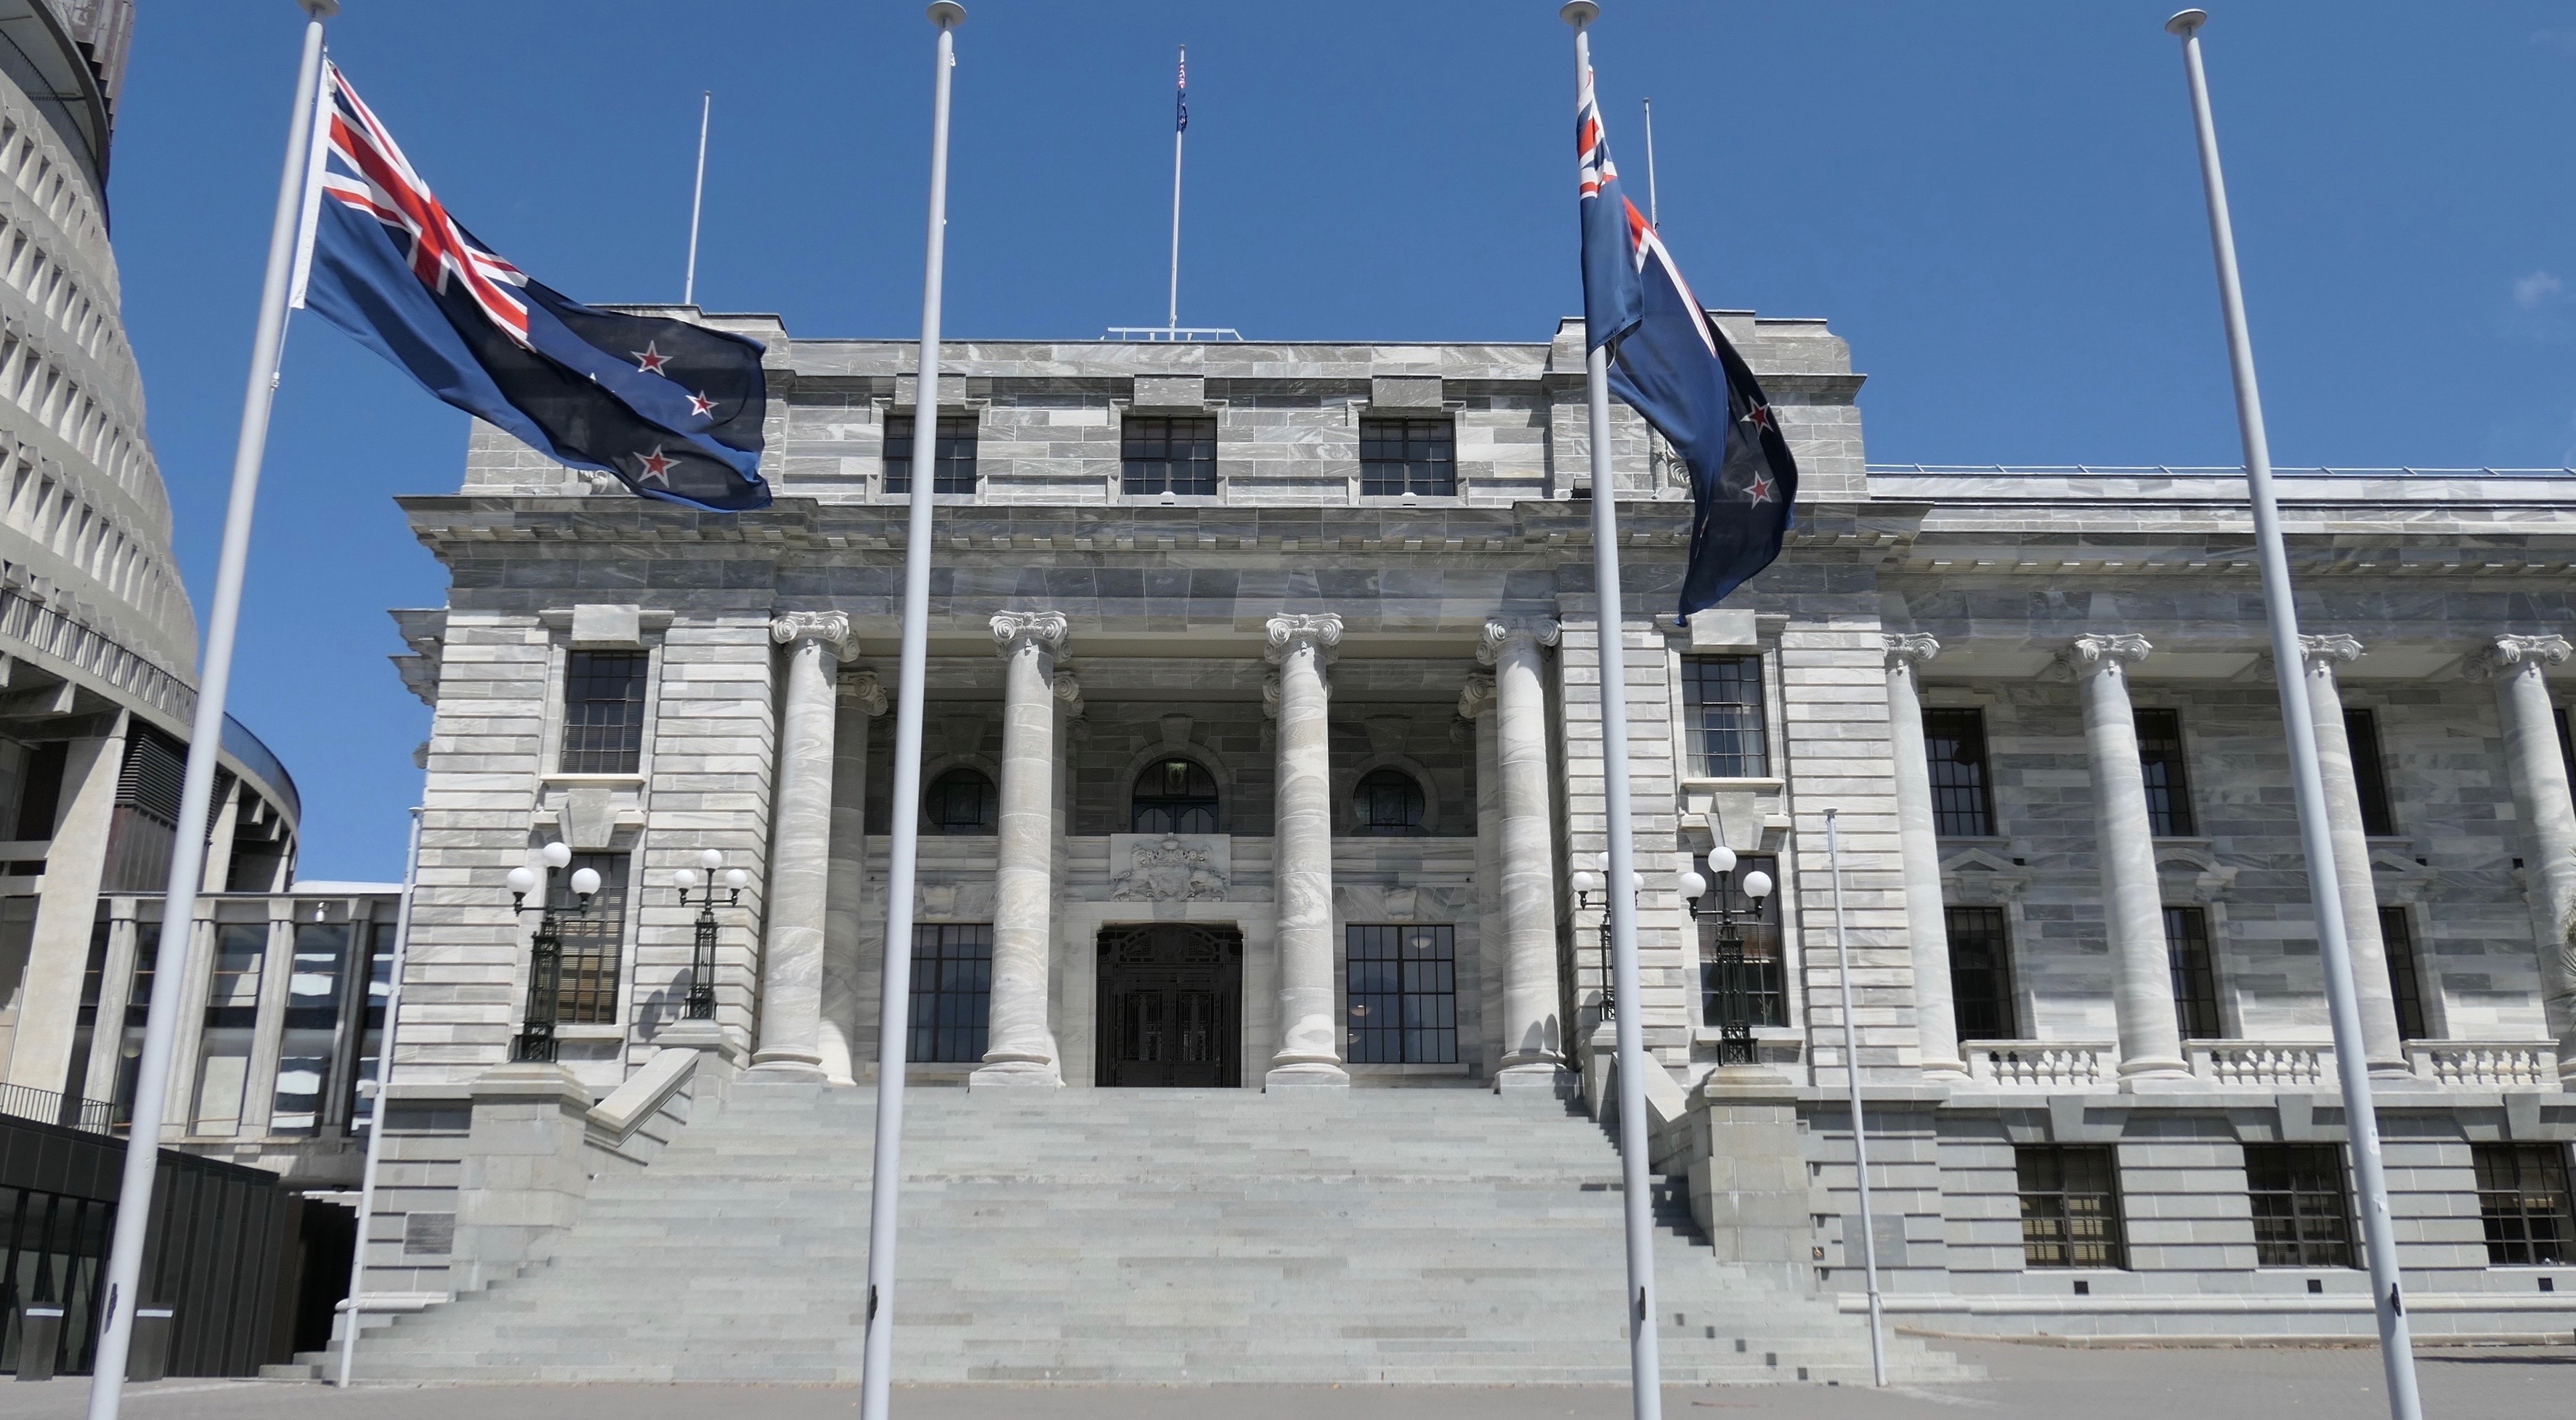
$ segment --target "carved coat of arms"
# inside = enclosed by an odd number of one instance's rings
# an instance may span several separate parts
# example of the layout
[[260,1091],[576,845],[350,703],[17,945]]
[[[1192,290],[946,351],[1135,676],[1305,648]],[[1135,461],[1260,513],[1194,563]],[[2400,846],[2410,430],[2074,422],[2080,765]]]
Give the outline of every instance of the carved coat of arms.
[[1167,836],[1157,844],[1138,843],[1133,848],[1128,870],[1116,879],[1112,896],[1119,900],[1225,900],[1230,886],[1229,877],[1211,848]]

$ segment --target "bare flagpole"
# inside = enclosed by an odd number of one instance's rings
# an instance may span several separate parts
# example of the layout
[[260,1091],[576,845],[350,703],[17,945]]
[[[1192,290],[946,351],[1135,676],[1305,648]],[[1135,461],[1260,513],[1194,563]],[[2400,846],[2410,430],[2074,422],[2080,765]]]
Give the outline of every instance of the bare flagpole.
[[88,1410],[89,1420],[116,1420],[120,1413],[143,1257],[150,1219],[175,1032],[183,1007],[181,991],[203,868],[212,784],[218,760],[257,490],[280,365],[323,52],[324,22],[338,9],[338,0],[299,0],[308,17],[298,69],[296,95],[275,210],[183,782],[183,790],[155,960],[157,989],[148,1010],[108,1265]]
[[1177,338],[1177,307],[1178,259],[1181,225],[1182,172],[1183,146],[1187,122],[1186,103],[1186,45],[1179,49],[1179,82],[1174,143],[1174,158],[1170,253],[1170,270],[1166,333],[1168,338]]
[[2393,1420],[2420,1420],[2423,1414],[2400,1289],[2400,1275],[2381,1148],[2305,674],[2305,664],[2279,516],[2228,205],[2198,35],[2208,15],[2189,8],[2171,17],[2165,28],[2181,39],[2219,286],[2280,704],[2289,743],[2294,789],[2320,947],[2337,1067],[2357,1187],[2363,1210],[2363,1233]]
[[683,304],[694,306],[694,281],[698,255],[703,193],[711,104],[711,90],[702,91],[702,112],[693,191],[689,240]]
[[936,465],[951,79],[955,62],[953,32],[966,16],[956,0],[935,0],[926,13],[938,30],[924,281],[897,694],[897,714],[883,965],[860,1420],[886,1420],[889,1415],[893,1309],[917,850],[933,503]]
[[1646,165],[1649,189],[1649,225],[1659,229],[1659,209],[1657,189],[1651,98],[1645,98],[1643,102],[1643,129]]
[[[1612,998],[1629,1006],[1614,1015],[1627,1275],[1627,1329],[1631,1344],[1633,1420],[1661,1420],[1659,1344],[1657,1340],[1649,1164],[1650,1128],[1645,1102],[1644,1071],[1662,1068],[1644,1054],[1635,916],[1637,893],[1629,783],[1624,631],[1616,516],[1617,495],[1612,457],[1606,347],[1593,347],[1587,357],[1587,399],[1599,659],[1604,808],[1607,823],[1606,894],[1612,937]],[[1574,28],[1578,94],[1590,76],[1587,26],[1600,12],[1594,0],[1568,0],[1559,15]]]
[[1882,1388],[1888,1383],[1883,1330],[1883,1306],[1876,1259],[1875,1233],[1852,980],[1845,921],[1844,886],[1839,857],[1837,808],[1824,809],[1833,900],[1835,943],[1840,990],[1849,1109],[1852,1124],[1874,1383]]
[[409,840],[394,935],[372,1095],[368,1137],[363,1166],[356,1241],[344,1309],[345,1315],[337,1384],[344,1389],[351,1384],[355,1347],[362,1319],[369,1232],[375,1199],[392,1065],[415,894],[424,806],[411,809]]

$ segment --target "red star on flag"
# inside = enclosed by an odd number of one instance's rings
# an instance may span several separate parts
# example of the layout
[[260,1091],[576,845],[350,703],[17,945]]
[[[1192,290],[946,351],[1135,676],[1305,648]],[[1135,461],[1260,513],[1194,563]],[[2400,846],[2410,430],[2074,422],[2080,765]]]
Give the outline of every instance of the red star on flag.
[[667,472],[677,462],[664,454],[658,445],[651,453],[642,457],[639,481],[659,482],[668,488]]
[[647,373],[661,374],[670,357],[657,353],[657,342],[649,341],[645,350],[629,352],[639,360],[639,371]]
[[1773,482],[1766,474],[1756,474],[1749,487],[1750,503],[1757,505],[1772,501]]
[[701,392],[688,396],[692,416],[708,416],[711,412],[714,402]]
[[1767,405],[1754,405],[1743,418],[1743,421],[1753,425],[1757,430],[1772,426],[1773,422]]

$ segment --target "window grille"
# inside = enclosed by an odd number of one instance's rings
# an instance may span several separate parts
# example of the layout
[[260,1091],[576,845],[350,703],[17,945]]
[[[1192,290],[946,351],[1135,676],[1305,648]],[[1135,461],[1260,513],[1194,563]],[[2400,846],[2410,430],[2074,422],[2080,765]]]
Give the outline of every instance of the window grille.
[[1129,494],[1160,494],[1214,495],[1217,491],[1217,420],[1212,416],[1130,415],[1125,416],[1122,427],[1122,492]]
[[644,725],[644,706],[648,653],[637,651],[573,651],[567,657],[563,743],[560,773],[634,774],[639,771]]
[[2163,837],[2187,837],[2196,834],[2196,822],[2190,799],[2185,750],[2178,711],[2166,709],[2136,710],[2134,718],[2152,835]]
[[1399,495],[1448,496],[1456,493],[1454,427],[1449,416],[1422,417],[1364,417],[1361,422],[1360,441],[1363,495]]
[[1743,959],[1740,966],[1725,959],[1722,926],[1713,920],[1699,919],[1702,1020],[1708,1027],[1788,1025],[1788,992],[1781,904],[1784,893],[1776,886],[1754,912],[1754,904],[1742,894],[1740,886],[1749,872],[1760,871],[1780,882],[1776,856],[1745,854],[1738,857],[1736,870],[1723,881],[1710,871],[1704,856],[1695,859],[1694,868],[1710,885],[1709,892],[1722,898],[1708,907],[1723,906],[1735,915]]
[[1412,835],[1421,833],[1427,801],[1419,784],[1410,774],[1395,768],[1380,768],[1362,777],[1356,786],[1354,807],[1360,833],[1368,835]]
[[2396,833],[2385,771],[2385,766],[2375,714],[2369,709],[2346,709],[2344,720],[2364,832],[2368,836],[2390,836]]
[[994,832],[998,809],[998,794],[990,778],[974,768],[956,767],[941,773],[923,796],[923,810],[931,832],[964,836]]
[[1134,784],[1131,802],[1131,832],[1155,834],[1212,834],[1218,832],[1219,797],[1216,782],[1206,769],[1190,759],[1171,758],[1146,767]]
[[2163,910],[2172,984],[2181,1034],[2187,1039],[2215,1039],[2225,1037],[2206,913],[2203,908],[2167,906]]
[[1937,833],[1942,836],[1977,837],[1994,836],[1987,746],[1981,709],[1927,709],[1922,716]]
[[2336,1144],[2246,1144],[2243,1149],[2259,1267],[2354,1267],[2353,1229],[2342,1147]]
[[1682,665],[1686,739],[1694,776],[1722,778],[1760,778],[1769,776],[1760,657],[1752,655],[1733,656],[1685,658]]
[[2115,1147],[2106,1145],[2022,1145],[2015,1148],[2025,1267],[2034,1268],[2126,1268],[2126,1262]]
[[1954,1017],[1959,1041],[2018,1039],[2006,916],[2003,908],[1991,906],[1947,907],[1944,912],[1950,959]]
[[908,1058],[916,1062],[980,1063],[987,1051],[992,942],[991,924],[935,923],[914,926],[909,1007]]
[[2401,1039],[2411,1040],[2429,1037],[2424,990],[2409,915],[2404,907],[2384,906],[2377,909]]
[[[549,873],[548,900],[558,914],[562,950],[557,1012],[558,1024],[617,1024],[617,1000],[622,961],[629,854],[623,853],[576,853],[566,868]],[[572,915],[575,903],[569,879],[585,866],[597,872],[602,884],[583,915]]]
[[1451,1064],[1457,1061],[1456,996],[1453,928],[1448,925],[1351,925],[1347,929],[1348,1059],[1354,1063]]
[[[977,490],[978,418],[972,414],[942,414],[938,417],[934,451],[933,494],[972,494]],[[887,414],[884,425],[883,491],[890,495],[910,492],[917,418],[910,414]]]
[[2490,1265],[2564,1265],[2576,1262],[2576,1209],[2571,1209],[2567,1144],[2549,1143],[2473,1143],[2473,1160]]

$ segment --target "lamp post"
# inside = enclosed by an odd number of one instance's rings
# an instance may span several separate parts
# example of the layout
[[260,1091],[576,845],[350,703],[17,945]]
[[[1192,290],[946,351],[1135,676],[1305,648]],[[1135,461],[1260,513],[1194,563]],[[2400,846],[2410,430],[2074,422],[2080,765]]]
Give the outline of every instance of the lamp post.
[[[1613,966],[1614,941],[1612,924],[1605,897],[1604,912],[1598,931],[1601,960],[1601,1020],[1606,1022],[1616,1020],[1616,999]],[[1601,890],[1606,879],[1607,855],[1595,855],[1593,868],[1577,868],[1571,875],[1571,883],[1577,895],[1577,911],[1590,910],[1590,895]],[[1632,891],[1642,891],[1646,881],[1642,872],[1632,872]]]
[[1744,906],[1738,908],[1730,897],[1738,857],[1723,845],[1711,849],[1706,861],[1715,878],[1715,893],[1710,893],[1711,883],[1696,870],[1681,874],[1680,887],[1693,920],[1718,924],[1715,963],[1720,1066],[1757,1064],[1753,1034],[1751,993],[1742,927],[1758,920],[1774,885],[1768,874],[1758,870],[1746,872],[1739,887]]
[[[523,864],[510,870],[506,880],[512,895],[514,913],[536,910],[542,914],[532,942],[528,992],[522,1031],[513,1044],[514,1062],[555,1063],[558,1059],[556,1034],[562,967],[561,917],[586,915],[601,883],[598,873],[587,866],[572,872],[569,885],[576,901],[567,914],[554,906],[549,889],[551,872],[569,865],[572,854],[567,846],[559,841],[547,843],[539,853],[546,870],[543,874]],[[539,893],[539,904],[532,909],[524,901],[531,892]]]
[[740,895],[749,882],[745,869],[724,869],[720,851],[710,848],[700,853],[703,880],[698,869],[683,867],[674,875],[682,907],[691,906],[693,892],[706,884],[695,900],[701,909],[695,922],[691,981],[685,1002],[685,1019],[710,1020],[715,1017],[716,882],[719,871],[728,894],[726,906],[738,906]]

